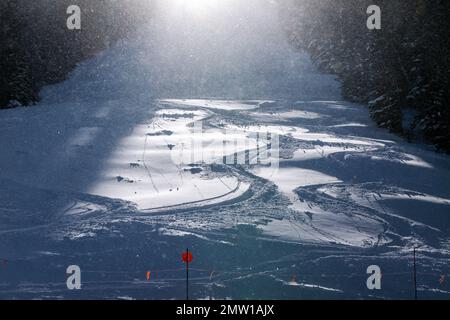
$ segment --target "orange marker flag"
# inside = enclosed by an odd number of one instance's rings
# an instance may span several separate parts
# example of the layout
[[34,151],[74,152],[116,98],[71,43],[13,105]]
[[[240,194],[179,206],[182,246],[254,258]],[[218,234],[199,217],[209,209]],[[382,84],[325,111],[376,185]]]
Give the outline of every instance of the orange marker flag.
[[149,270],[146,275],[147,281],[149,281],[151,277],[151,273]]

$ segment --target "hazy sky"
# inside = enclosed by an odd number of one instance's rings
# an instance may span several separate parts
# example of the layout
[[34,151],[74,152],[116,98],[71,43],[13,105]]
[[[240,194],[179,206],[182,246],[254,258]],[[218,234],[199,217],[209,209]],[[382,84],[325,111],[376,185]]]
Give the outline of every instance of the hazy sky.
[[[312,65],[307,56],[296,51],[289,45],[280,24],[277,4],[269,0],[157,0],[151,2],[153,19],[138,28],[137,33],[118,43],[115,47],[99,56],[100,61],[86,62],[86,67],[76,70],[72,81],[66,84],[71,94],[75,95],[86,91],[83,86],[91,85],[94,96],[106,91],[113,95],[130,95],[148,92],[163,98],[192,97],[198,98],[203,97],[251,99],[281,96],[292,93],[300,94],[302,89],[306,90],[313,79],[306,76],[311,73]],[[86,76],[95,83],[95,87],[90,83],[86,83]]]
[[228,88],[229,92],[246,91],[245,87],[250,81],[253,85],[253,89],[267,85],[267,81],[273,80],[277,76],[297,76],[304,71],[305,60],[290,47],[280,26],[277,4],[269,0],[159,0],[154,19],[147,27],[141,29],[141,41],[147,43],[152,59],[144,58],[144,62],[158,70],[152,74],[159,74],[159,79],[172,79],[180,85],[192,85],[197,91],[202,87],[207,87],[209,92],[213,92],[219,88]]

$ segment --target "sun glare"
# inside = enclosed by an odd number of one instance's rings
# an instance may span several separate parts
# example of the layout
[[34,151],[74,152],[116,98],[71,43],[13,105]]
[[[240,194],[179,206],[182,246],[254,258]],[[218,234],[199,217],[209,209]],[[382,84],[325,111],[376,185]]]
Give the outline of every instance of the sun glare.
[[220,4],[221,0],[173,0],[176,8],[179,10],[184,10],[186,13],[198,15],[203,15],[207,14],[210,10],[215,8]]

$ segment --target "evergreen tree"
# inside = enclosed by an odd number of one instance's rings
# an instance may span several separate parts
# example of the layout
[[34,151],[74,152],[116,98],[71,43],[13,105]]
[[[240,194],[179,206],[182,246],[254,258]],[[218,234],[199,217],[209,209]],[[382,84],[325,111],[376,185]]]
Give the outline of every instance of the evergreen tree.
[[[373,2],[364,0],[285,0],[279,1],[285,21],[285,28],[292,43],[295,47],[308,52],[320,70],[338,75],[342,81],[344,97],[352,101],[368,103],[372,117],[378,125],[409,137],[421,135],[445,151],[450,152],[450,92],[448,88],[450,76],[449,53],[450,29],[448,15],[450,3],[444,0],[418,0],[412,1],[390,0],[380,0],[376,3],[382,8],[382,30],[369,30],[366,26],[366,10]],[[406,121],[411,113],[415,114],[415,120],[411,123]]]
[[25,49],[24,36],[25,25],[22,20],[18,17],[16,8],[13,1],[7,1],[0,9],[0,20],[2,24],[0,38],[0,108],[10,107],[20,105],[27,105],[35,102],[37,98],[35,87],[34,88],[30,62],[30,57]]

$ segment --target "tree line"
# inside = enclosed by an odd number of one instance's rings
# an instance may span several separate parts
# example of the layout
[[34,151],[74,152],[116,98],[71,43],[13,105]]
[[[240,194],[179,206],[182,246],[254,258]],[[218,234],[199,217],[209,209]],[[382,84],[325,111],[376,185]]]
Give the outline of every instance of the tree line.
[[[39,91],[43,86],[63,81],[78,63],[92,56],[108,47],[134,29],[139,22],[147,17],[138,0],[75,0],[1,0],[0,8],[0,108],[13,107],[20,105],[31,105],[39,100]],[[75,4],[81,8],[82,30],[68,30],[67,25],[67,8]]]
[[[315,63],[322,71],[335,74],[341,79],[344,97],[352,101],[369,104],[372,117],[378,125],[415,141],[423,138],[435,144],[439,149],[450,152],[450,55],[449,48],[450,36],[449,1],[442,0],[279,0],[284,27],[292,44],[297,48],[309,52]],[[381,30],[368,30],[366,23],[368,17],[367,8],[371,5],[378,5],[382,11]]]
[[[449,51],[450,33],[450,20],[447,15],[450,10],[450,1],[443,0],[277,0],[286,32],[292,45],[309,53],[320,70],[336,74],[341,80],[344,97],[349,100],[368,104],[373,118],[378,125],[413,140],[425,138],[443,150],[450,152],[450,55]],[[28,105],[38,102],[41,86],[63,81],[78,63],[105,49],[132,30],[145,19],[149,19],[149,10],[144,10],[143,1],[148,4],[150,0],[33,0],[2,0],[0,6],[0,108]],[[68,30],[66,23],[68,6],[77,4],[82,9],[82,30]],[[368,7],[375,4],[382,9],[382,30],[369,30],[366,24]]]

